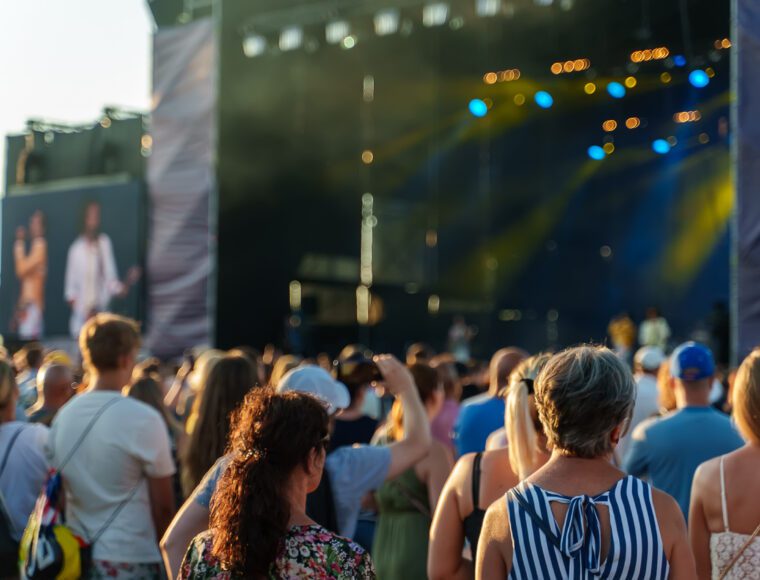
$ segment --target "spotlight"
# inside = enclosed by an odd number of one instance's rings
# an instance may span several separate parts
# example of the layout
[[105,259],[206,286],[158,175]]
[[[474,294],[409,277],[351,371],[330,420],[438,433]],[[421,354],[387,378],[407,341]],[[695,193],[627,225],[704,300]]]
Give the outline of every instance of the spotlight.
[[267,45],[266,37],[254,34],[247,34],[243,41],[243,51],[245,55],[250,58],[258,56],[265,52]]
[[538,91],[534,96],[534,100],[538,106],[544,109],[547,109],[553,106],[554,101],[551,94],[545,91]]
[[500,12],[501,6],[501,0],[476,0],[476,14],[483,17],[494,16]]
[[671,146],[667,140],[663,139],[658,139],[652,142],[652,150],[656,153],[662,155],[666,154],[671,150]]
[[345,37],[342,42],[341,44],[344,49],[349,49],[353,48],[356,44],[357,40],[355,35],[350,35],[346,37]]
[[614,98],[619,99],[624,97],[626,93],[626,89],[621,83],[613,81],[607,85],[607,90],[608,94]]
[[439,26],[445,24],[447,20],[449,11],[449,6],[444,3],[436,3],[427,5],[423,9],[423,16],[422,18],[424,26],[429,27]]
[[285,51],[296,50],[301,46],[303,39],[303,30],[299,27],[290,27],[283,30],[280,35],[279,42],[280,50]]
[[591,159],[599,161],[605,158],[606,154],[603,148],[597,145],[594,145],[589,147],[587,151],[588,155]]
[[327,24],[325,30],[325,35],[327,43],[332,44],[340,44],[350,33],[350,29],[348,21],[335,21]]
[[400,17],[398,10],[384,10],[376,14],[374,18],[374,25],[375,31],[378,36],[383,36],[393,34],[398,30]]
[[690,84],[696,88],[704,88],[709,84],[710,80],[709,76],[704,70],[696,69],[691,71],[689,75],[689,80]]
[[472,99],[468,105],[469,110],[472,115],[478,118],[481,118],[487,115],[488,107],[486,103],[481,99]]

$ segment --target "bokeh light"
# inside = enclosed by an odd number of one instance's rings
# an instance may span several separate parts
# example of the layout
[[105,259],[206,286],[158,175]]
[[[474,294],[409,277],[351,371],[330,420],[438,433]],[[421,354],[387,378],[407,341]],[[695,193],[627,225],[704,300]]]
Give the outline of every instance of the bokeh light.
[[515,105],[520,106],[524,105],[525,101],[525,96],[521,93],[517,93],[513,98]]
[[707,73],[703,70],[699,69],[695,69],[689,73],[689,80],[690,84],[696,88],[702,88],[706,87],[710,83],[710,79]]
[[603,145],[603,149],[604,151],[607,155],[611,155],[615,150],[615,146],[612,142],[608,142]]
[[628,119],[627,117],[625,124],[627,129],[634,129],[638,128],[641,124],[641,120],[637,117],[629,117]]
[[597,145],[594,145],[589,147],[587,152],[589,157],[594,160],[603,160],[606,156],[605,150],[601,147]]
[[660,76],[660,79],[662,83],[667,84],[671,82],[672,78],[671,74],[667,72],[663,72]]
[[551,94],[545,91],[538,91],[534,96],[534,100],[539,107],[546,109],[551,108],[554,102],[553,98]]
[[626,95],[626,90],[624,86],[618,82],[614,81],[607,84],[607,90],[608,94],[614,98],[622,98]]
[[634,76],[630,76],[625,79],[625,86],[628,88],[634,88],[637,84],[637,80]]
[[595,83],[591,82],[589,82],[584,85],[584,92],[589,95],[593,94],[595,93],[597,88]]
[[658,139],[652,142],[652,150],[656,153],[663,155],[668,153],[671,148],[670,144],[664,139]]
[[687,63],[685,56],[681,55],[677,55],[673,58],[675,66],[680,67],[684,67]]
[[479,99],[472,99],[469,103],[468,107],[471,114],[476,117],[480,118],[485,116],[488,111],[488,106],[483,100]]

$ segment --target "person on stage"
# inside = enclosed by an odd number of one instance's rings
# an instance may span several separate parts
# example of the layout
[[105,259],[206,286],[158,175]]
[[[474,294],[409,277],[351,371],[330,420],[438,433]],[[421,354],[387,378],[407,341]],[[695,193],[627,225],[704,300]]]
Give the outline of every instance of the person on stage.
[[139,268],[131,268],[124,283],[119,279],[110,236],[100,231],[101,221],[101,210],[99,202],[89,202],[85,208],[82,232],[69,248],[65,274],[65,298],[71,309],[69,329],[72,337],[77,338],[82,327],[87,320],[96,314],[107,310],[113,297],[125,297],[130,287],[139,279],[140,272]]
[[38,209],[31,215],[29,223],[29,232],[30,242],[28,252],[26,244],[27,232],[25,226],[19,226],[16,231],[16,239],[13,252],[15,267],[15,271],[20,283],[20,293],[14,321],[19,337],[24,340],[36,340],[41,338],[43,334],[43,320],[45,285],[47,273],[47,244],[45,238],[45,221],[44,214]]

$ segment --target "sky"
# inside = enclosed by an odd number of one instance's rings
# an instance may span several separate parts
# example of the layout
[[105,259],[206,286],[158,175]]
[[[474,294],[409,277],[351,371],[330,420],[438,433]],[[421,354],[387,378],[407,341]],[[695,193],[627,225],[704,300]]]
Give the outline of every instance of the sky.
[[152,17],[146,0],[0,0],[0,192],[4,192],[5,136],[10,133],[23,132],[28,118],[42,119],[65,123],[89,122],[98,119],[104,106],[115,106],[133,110],[148,111],[150,106]]

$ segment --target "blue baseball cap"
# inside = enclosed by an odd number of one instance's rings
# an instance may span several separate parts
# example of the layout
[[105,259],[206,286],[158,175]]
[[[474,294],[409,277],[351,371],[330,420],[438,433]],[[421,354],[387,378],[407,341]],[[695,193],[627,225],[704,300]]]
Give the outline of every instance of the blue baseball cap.
[[702,344],[691,341],[679,345],[674,351],[671,358],[670,372],[672,377],[687,381],[696,381],[714,376],[715,366],[713,355],[709,348]]

